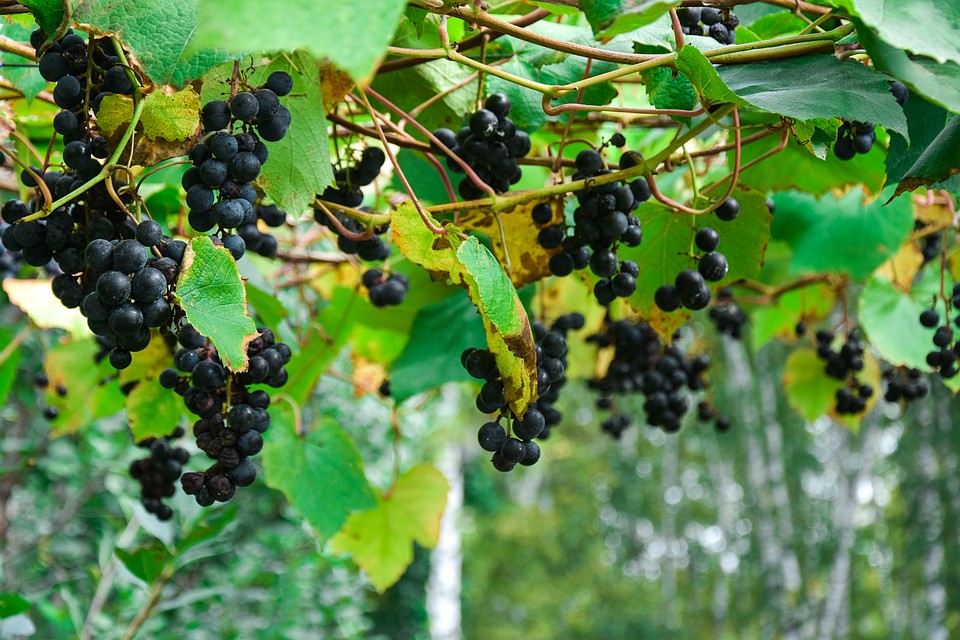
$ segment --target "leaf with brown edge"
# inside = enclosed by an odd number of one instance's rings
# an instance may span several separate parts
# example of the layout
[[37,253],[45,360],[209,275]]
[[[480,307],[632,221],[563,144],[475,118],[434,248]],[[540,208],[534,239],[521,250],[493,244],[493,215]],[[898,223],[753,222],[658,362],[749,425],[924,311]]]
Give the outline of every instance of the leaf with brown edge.
[[[200,96],[190,86],[183,90],[168,94],[157,90],[145,95],[143,109],[137,130],[143,136],[134,136],[133,164],[150,167],[163,160],[187,154],[193,146],[200,129]],[[101,132],[112,145],[116,145],[128,127],[134,111],[133,99],[129,96],[113,94],[104,97],[97,115],[97,125]]]
[[333,63],[326,59],[322,59],[319,64],[318,69],[323,95],[323,100],[324,108],[328,111],[332,111],[338,103],[342,102],[344,98],[355,85],[355,84],[348,74],[338,69]]
[[[538,235],[543,226],[536,226],[531,219],[532,209],[541,203],[533,202],[519,205],[511,209],[497,213],[486,211],[470,211],[460,216],[459,222],[462,229],[480,232],[489,238],[494,254],[507,273],[515,287],[519,288],[523,286],[540,280],[550,275],[549,259],[561,249],[546,249],[539,244]],[[549,224],[559,224],[563,222],[563,209],[554,203],[554,217]]]
[[494,354],[505,388],[505,397],[515,414],[522,416],[528,405],[536,399],[537,366],[532,333],[528,317],[512,283],[495,257],[474,237],[464,237],[457,227],[447,224],[445,236],[428,230],[412,202],[405,202],[393,211],[391,222],[393,241],[401,252],[412,262],[426,269],[435,280],[449,278],[453,283],[466,289],[472,302],[476,305],[483,321],[489,350]]

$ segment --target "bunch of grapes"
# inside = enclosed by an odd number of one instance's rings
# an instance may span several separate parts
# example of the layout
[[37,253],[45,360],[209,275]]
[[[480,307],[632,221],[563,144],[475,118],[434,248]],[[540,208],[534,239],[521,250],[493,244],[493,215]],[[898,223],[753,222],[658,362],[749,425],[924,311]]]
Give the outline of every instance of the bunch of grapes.
[[[504,386],[493,354],[488,350],[471,348],[464,351],[461,357],[461,363],[472,377],[486,380],[477,396],[476,405],[481,412],[490,414],[499,412],[497,419],[481,426],[477,437],[482,449],[493,453],[492,462],[496,469],[503,472],[511,471],[518,463],[530,467],[540,459],[541,451],[535,439],[543,439],[547,423],[545,414],[541,411],[538,403],[531,403],[522,418],[516,416],[508,406],[504,394]],[[538,398],[547,398],[554,385],[559,389],[564,383],[566,340],[562,332],[547,330],[541,325],[535,329],[537,364],[537,382]],[[559,412],[550,411],[552,425],[559,422]],[[507,420],[507,430],[500,424],[502,420]],[[549,396],[548,405],[555,401],[555,396]]]
[[[539,367],[545,370],[549,368],[566,370],[567,364],[566,353],[556,358],[543,358],[543,340],[549,332],[562,335],[566,343],[568,331],[583,329],[586,320],[583,315],[577,312],[559,316],[548,330],[546,326],[538,322],[533,325],[534,336],[540,344],[537,346]],[[553,406],[558,402],[560,391],[565,385],[567,380],[564,374],[555,379],[551,378],[549,389],[545,393],[541,393],[537,400],[537,409],[544,417],[545,427],[537,438],[544,441],[549,437],[552,429],[559,425],[562,419],[562,414]]]
[[[444,146],[470,166],[480,179],[498,193],[504,193],[523,176],[517,159],[527,155],[531,149],[530,137],[523,131],[518,129],[509,116],[511,104],[507,96],[501,93],[494,93],[487,98],[483,108],[470,115],[467,124],[457,132],[444,128],[435,131],[434,135]],[[458,192],[463,199],[470,200],[482,197],[484,193],[466,176],[459,181]],[[464,173],[463,168],[449,156],[446,162],[448,168],[455,173]],[[433,153],[440,154],[445,152],[434,143],[430,143]]]
[[362,283],[368,289],[370,302],[377,307],[395,306],[401,304],[405,298],[410,286],[409,281],[405,275],[400,273],[392,273],[385,275],[381,269],[371,268],[362,275]]
[[[618,297],[628,297],[635,292],[639,268],[635,262],[618,258],[617,249],[621,244],[628,247],[638,246],[642,240],[640,221],[632,212],[652,195],[644,178],[640,178],[627,184],[610,183],[593,187],[576,192],[579,206],[575,210],[573,216],[574,225],[554,224],[542,228],[537,236],[540,245],[548,249],[563,248],[551,257],[549,265],[551,274],[562,277],[589,266],[591,271],[600,278],[594,288],[595,298],[603,305],[608,305]],[[586,179],[612,173],[604,167],[602,155],[591,148],[580,152],[575,159],[577,170],[572,177],[576,179]],[[534,208],[532,214],[535,224],[547,224],[554,218],[549,204],[544,203]],[[621,169],[632,167],[642,160],[638,153],[628,152],[621,157]]]
[[[876,141],[875,125],[869,122],[849,121],[844,121],[839,128],[834,148],[834,152],[837,158],[845,161],[850,160],[858,154],[865,154],[869,152]],[[899,105],[903,106],[909,96],[909,89],[902,83],[898,81],[889,81],[890,92],[894,95]]]
[[[613,321],[607,318],[602,331],[587,338],[601,348],[613,348],[613,357],[604,376],[590,381],[589,386],[600,394],[597,404],[598,408],[607,409],[612,408],[612,396],[639,393],[644,395],[643,407],[648,425],[658,426],[669,432],[680,430],[683,417],[689,410],[689,402],[683,390],[698,391],[706,387],[702,377],[709,368],[710,360],[706,354],[691,356],[683,354],[675,343],[668,346],[663,345],[655,331],[645,322],[625,320]],[[617,437],[630,423],[629,418],[622,416],[603,424],[606,431]]]
[[700,36],[708,35],[721,44],[733,45],[736,41],[735,29],[739,24],[739,19],[732,11],[726,10],[726,18],[724,18],[724,12],[719,9],[707,7],[699,8],[682,7],[676,10],[683,34]]
[[[960,343],[955,343],[953,330],[950,325],[949,316],[941,325],[941,316],[932,306],[921,313],[919,320],[924,327],[936,329],[932,341],[936,348],[927,353],[926,362],[944,378],[948,379],[958,375],[958,356],[960,356]],[[960,308],[960,283],[953,285],[950,308],[955,309]],[[960,314],[954,320],[954,324],[960,328]]]
[[272,258],[277,255],[278,245],[276,238],[270,234],[261,231],[256,221],[263,221],[266,226],[273,228],[280,227],[286,222],[287,212],[280,209],[274,204],[265,204],[261,201],[254,205],[255,221],[237,226],[237,234],[243,239],[246,249],[267,258]]
[[906,403],[925,397],[929,390],[920,370],[913,368],[901,368],[889,367],[883,370],[882,378],[888,384],[883,398],[889,402],[898,402],[902,400]]
[[180,479],[182,488],[202,506],[228,501],[234,494],[236,488],[250,485],[255,479],[257,471],[250,458],[263,448],[262,434],[270,427],[269,393],[262,389],[249,389],[253,385],[264,384],[272,388],[282,387],[287,381],[286,365],[292,354],[287,345],[275,341],[272,331],[263,327],[248,346],[248,370],[236,375],[225,368],[216,349],[191,327],[187,326],[177,335],[181,348],[174,355],[174,368],[163,370],[159,380],[161,385],[181,395],[187,409],[199,417],[193,427],[197,447],[216,462],[205,471],[186,473]]
[[129,470],[130,476],[141,484],[141,502],[147,511],[155,515],[161,520],[169,520],[173,514],[171,507],[163,503],[163,499],[172,497],[176,490],[175,482],[181,477],[183,466],[188,462],[190,455],[186,449],[172,445],[172,441],[183,436],[184,431],[180,426],[171,435],[158,438],[148,438],[138,443],[138,447],[149,449],[150,455],[132,462]]
[[[660,286],[655,293],[654,301],[658,308],[665,312],[672,312],[682,307],[692,310],[701,310],[708,306],[712,298],[712,293],[706,282],[718,282],[726,276],[729,267],[726,258],[722,253],[715,251],[719,244],[720,236],[716,230],[708,227],[699,230],[695,238],[695,243],[698,249],[706,253],[700,257],[692,256],[698,260],[697,270],[685,269],[676,276],[674,283]],[[731,221],[738,217],[740,209],[739,201],[730,196],[722,202],[714,212],[720,221]]]
[[747,321],[747,316],[743,311],[734,301],[732,293],[728,287],[724,287],[718,293],[716,304],[710,309],[709,317],[716,327],[719,333],[727,335],[736,340],[742,339],[743,328]]
[[[264,141],[274,142],[284,138],[291,122],[290,111],[278,100],[292,90],[292,77],[282,70],[271,73],[264,85],[251,92],[240,91],[227,100],[213,100],[202,106],[201,115],[204,131],[202,141],[191,150],[189,157],[194,166],[184,173],[181,184],[187,192],[186,202],[189,208],[188,221],[193,230],[203,233],[219,228],[223,244],[238,261],[246,251],[245,236],[253,236],[247,226],[244,234],[232,234],[227,231],[256,223],[257,192],[251,182],[258,177],[269,156],[269,151]],[[262,249],[267,253],[276,252],[269,241],[265,246],[261,240]]]
[[817,351],[818,357],[826,362],[825,371],[827,375],[845,383],[836,393],[836,411],[841,414],[856,414],[865,411],[867,402],[874,392],[871,385],[860,382],[857,375],[864,367],[863,357],[865,346],[857,329],[852,329],[848,333],[844,342],[839,350],[835,350],[831,347],[835,337],[832,331],[822,330],[816,332],[815,337],[818,344]]

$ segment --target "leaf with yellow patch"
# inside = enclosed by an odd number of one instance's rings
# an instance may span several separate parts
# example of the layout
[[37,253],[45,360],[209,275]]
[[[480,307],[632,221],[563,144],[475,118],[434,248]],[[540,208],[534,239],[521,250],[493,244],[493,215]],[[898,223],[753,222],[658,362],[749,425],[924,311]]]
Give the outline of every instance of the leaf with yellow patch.
[[88,339],[59,342],[46,353],[44,367],[49,379],[46,396],[48,404],[58,410],[59,414],[51,423],[52,433],[56,436],[72,433],[87,427],[98,418],[114,414],[123,409],[124,401],[114,371],[104,357],[99,363],[94,359],[100,348],[95,341]]
[[320,59],[318,71],[323,94],[323,103],[326,110],[331,111],[341,102],[349,91],[353,88],[355,84],[348,74],[340,70],[327,59]]
[[536,358],[529,320],[514,287],[496,259],[474,236],[463,239],[456,227],[447,226],[447,235],[434,234],[426,226],[412,203],[406,201],[393,212],[391,225],[394,243],[408,259],[429,271],[434,279],[449,278],[457,285],[466,288],[472,301],[477,307],[483,320],[488,347],[495,357],[505,388],[505,396],[515,414],[522,416],[528,404],[536,399]]
[[887,278],[891,283],[903,292],[909,293],[916,275],[922,266],[924,261],[922,252],[918,245],[912,242],[906,242],[900,248],[896,254],[891,257],[877,269],[876,274],[880,274]]
[[[509,276],[515,287],[519,288],[525,285],[542,279],[550,275],[549,260],[560,248],[549,250],[541,246],[538,240],[539,227],[534,224],[531,218],[532,209],[540,203],[535,202],[519,205],[511,209],[497,213],[482,210],[467,212],[460,217],[460,227],[465,230],[473,230],[484,234],[489,238],[494,254]],[[550,224],[558,224],[563,222],[563,208],[554,204],[554,217]]]
[[813,348],[801,348],[790,354],[784,367],[783,382],[789,404],[806,420],[811,422],[825,415],[845,424],[854,432],[858,431],[863,416],[870,412],[880,395],[876,392],[880,387],[881,378],[879,362],[868,352],[864,353],[864,369],[857,374],[858,380],[864,384],[869,384],[876,390],[868,400],[864,413],[853,415],[841,415],[836,412],[836,392],[845,386],[845,382],[826,375],[824,361],[819,358]]
[[396,582],[413,560],[413,542],[431,549],[438,542],[441,517],[445,506],[449,485],[441,473],[432,465],[421,465],[408,470],[386,494],[377,497],[377,505],[371,509],[352,514],[342,529],[331,541],[333,552],[340,554],[351,554],[355,563],[363,569],[378,592],[382,592]]
[[[168,158],[177,157],[189,152],[200,129],[200,96],[190,86],[183,90],[171,94],[155,91],[145,95],[143,109],[137,129],[143,135],[134,142],[134,163],[147,166]],[[127,128],[134,112],[133,99],[129,96],[113,94],[104,97],[97,115],[97,124],[103,135],[113,144],[117,143]]]
[[78,309],[66,309],[53,294],[50,280],[41,279],[25,280],[6,278],[1,286],[11,302],[23,311],[37,327],[52,329],[64,329],[79,338],[92,336],[85,319]]
[[132,354],[133,362],[128,368],[119,372],[120,383],[126,385],[132,383],[133,387],[126,397],[127,420],[135,442],[139,442],[150,437],[160,437],[171,433],[178,425],[183,417],[187,415],[182,401],[179,397],[160,388],[158,381],[160,372],[169,367],[173,354],[165,341],[155,329],[153,337],[147,349]]

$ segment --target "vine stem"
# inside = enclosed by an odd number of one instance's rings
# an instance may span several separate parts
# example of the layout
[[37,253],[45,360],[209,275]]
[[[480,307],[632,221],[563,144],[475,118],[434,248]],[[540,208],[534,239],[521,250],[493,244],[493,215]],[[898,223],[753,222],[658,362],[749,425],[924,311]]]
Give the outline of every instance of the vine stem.
[[114,151],[99,173],[93,178],[63,197],[46,206],[42,210],[23,218],[20,222],[26,222],[47,217],[53,211],[75,199],[104,180],[114,171],[127,144],[131,139],[142,114],[144,106],[143,88],[136,76],[131,69],[120,44],[116,39],[111,38],[115,50],[134,88],[133,98],[134,110],[129,123]]
[[685,45],[684,36],[679,18],[675,8],[671,8],[669,12],[670,13],[671,23],[675,39],[677,53],[681,51]]
[[[495,191],[477,175],[473,168],[444,144],[431,132],[422,125],[414,118],[380,94],[371,88],[368,87],[364,90],[406,122],[412,125],[415,129],[428,138],[431,143],[441,150],[459,166],[463,169],[465,173],[478,188],[489,196],[495,196]],[[383,134],[377,127],[378,133]]]
[[128,626],[125,631],[122,640],[133,640],[136,636],[142,626],[150,616],[161,598],[163,589],[172,578],[175,571],[172,561],[162,571],[150,588],[147,599],[135,617]]
[[374,126],[384,146],[384,150],[391,162],[397,174],[426,227],[432,232],[439,235],[447,235],[447,230],[435,226],[432,222],[430,216],[423,207],[416,195],[399,164],[391,147],[384,137],[383,131],[380,125],[377,112],[373,108],[368,99],[364,88],[358,86],[358,91],[365,107],[368,111],[373,121]]
[[32,332],[33,328],[31,325],[27,325],[14,337],[0,353],[0,365],[2,365],[28,336]]
[[0,37],[0,51],[3,51],[15,54],[28,60],[35,61],[37,60],[36,53],[32,46],[11,39],[6,37]]
[[[52,201],[52,196],[46,184],[40,176],[28,165],[13,152],[4,145],[0,143],[0,151],[12,159],[11,160],[24,169],[34,180],[43,195],[45,206],[49,206]],[[44,217],[36,214],[31,214],[20,221],[28,220],[26,218],[34,219],[37,217]]]
[[[789,138],[790,129],[785,126],[781,133],[781,140],[776,147],[762,154],[753,160],[739,167],[741,172],[750,168],[781,152],[786,148]],[[730,178],[730,174],[723,178],[704,188],[702,192],[706,193],[711,191]]]

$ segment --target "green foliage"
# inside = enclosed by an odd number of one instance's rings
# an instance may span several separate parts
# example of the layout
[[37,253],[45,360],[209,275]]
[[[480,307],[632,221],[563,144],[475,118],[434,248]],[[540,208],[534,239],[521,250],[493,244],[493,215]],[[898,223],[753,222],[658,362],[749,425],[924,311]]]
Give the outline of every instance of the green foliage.
[[943,181],[960,172],[960,117],[954,116],[937,136],[923,152],[913,165],[904,175],[897,189],[898,195],[904,191],[911,191],[921,186],[927,186]]
[[267,485],[283,493],[297,512],[314,528],[322,540],[327,540],[341,529],[351,513],[372,507],[374,503],[372,491],[364,475],[362,462],[353,443],[341,427],[332,419],[318,417],[314,425],[301,424],[299,413],[294,413],[290,406],[280,405],[271,413],[274,419],[270,437],[264,445],[263,457]]
[[[4,77],[15,87],[19,90],[29,99],[35,98],[46,86],[47,82],[37,74],[35,69],[28,67],[24,68],[11,66],[4,68]],[[31,26],[19,21],[8,20],[0,24],[0,34],[14,41],[28,41],[32,30]],[[14,65],[23,64],[27,61],[18,55],[10,52],[4,52],[0,58],[4,65]]]
[[[47,391],[47,403],[58,410],[59,416],[51,427],[56,436],[71,433],[89,428],[96,419],[112,415],[123,409],[124,400],[112,370],[104,359],[92,366],[98,347],[94,341],[85,339],[60,342],[51,348],[45,357],[44,368],[49,380]],[[78,371],[86,371],[88,375],[78,376]],[[61,388],[66,390],[65,394],[59,392]]]
[[177,297],[190,323],[203,335],[208,336],[216,347],[225,365],[233,371],[244,371],[247,365],[246,345],[257,335],[255,324],[246,311],[245,290],[235,263],[228,250],[214,245],[208,236],[201,236],[193,239],[187,249],[177,284]]
[[64,17],[64,11],[69,5],[61,0],[26,0],[20,4],[28,9],[33,16],[40,27],[49,36],[55,33],[60,27]]
[[[960,63],[960,10],[955,6],[947,6],[932,0],[916,0],[906,3],[895,0],[829,0],[832,5],[851,11],[851,15],[858,17],[882,39],[893,46],[912,53],[929,57],[940,63]],[[918,19],[918,16],[925,16],[930,19]]]
[[927,370],[926,355],[933,347],[932,338],[935,330],[922,327],[918,319],[922,311],[930,307],[940,287],[939,274],[935,269],[925,269],[920,280],[913,285],[909,291],[904,291],[882,274],[874,275],[866,284],[860,297],[858,318],[871,343],[885,360],[892,364]]
[[[200,7],[199,24],[194,42],[195,47],[226,50],[241,54],[303,49],[318,57],[326,57],[358,82],[366,82],[375,64],[382,56],[395,30],[406,3],[401,0],[358,0],[335,7],[306,0],[297,0],[285,3],[282,11],[265,11],[263,4],[252,0],[231,1],[217,0],[199,0]],[[364,37],[357,37],[360,28]]]
[[678,5],[679,0],[642,0],[627,2],[620,0],[585,0],[580,3],[580,7],[598,38],[608,38],[650,24],[665,14],[669,9]]
[[125,568],[138,578],[149,584],[154,583],[160,576],[173,557],[165,546],[158,539],[147,545],[142,546],[132,550],[118,549],[114,552]]

